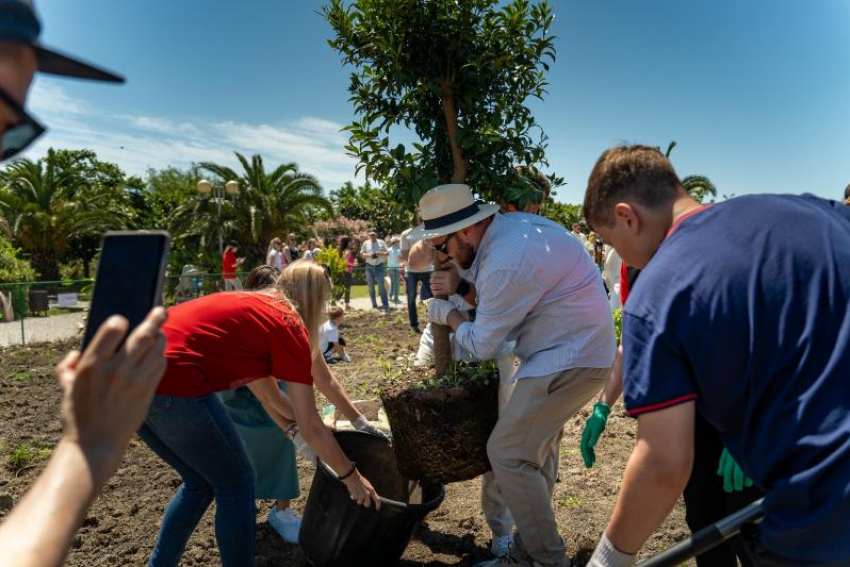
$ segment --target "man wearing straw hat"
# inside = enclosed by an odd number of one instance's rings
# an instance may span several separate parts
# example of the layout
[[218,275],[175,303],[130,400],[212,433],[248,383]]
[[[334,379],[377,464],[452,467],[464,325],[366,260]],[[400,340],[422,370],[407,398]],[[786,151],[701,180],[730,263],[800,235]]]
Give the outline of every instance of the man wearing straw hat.
[[468,323],[448,301],[434,299],[428,304],[428,320],[451,327],[459,344],[480,359],[492,359],[504,340],[514,340],[521,364],[515,376],[516,386],[486,446],[496,481],[515,520],[519,532],[510,553],[485,565],[532,565],[565,567],[569,565],[551,504],[563,425],[601,389],[614,358],[615,344],[613,325],[601,276],[582,247],[559,225],[539,216],[522,213],[497,215],[498,205],[476,203],[470,188],[462,183],[438,186],[421,197],[419,210],[424,223],[409,233],[409,240],[426,240],[441,254],[456,261],[468,272],[477,292],[476,319]]

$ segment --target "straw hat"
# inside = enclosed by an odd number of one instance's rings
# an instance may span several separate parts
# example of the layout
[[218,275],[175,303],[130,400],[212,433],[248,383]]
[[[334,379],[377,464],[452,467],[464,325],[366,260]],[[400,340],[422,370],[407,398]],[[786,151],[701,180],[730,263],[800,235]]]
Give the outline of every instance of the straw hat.
[[422,196],[419,203],[420,216],[424,223],[410,231],[407,237],[410,241],[436,238],[456,232],[470,226],[495,214],[499,210],[499,206],[494,204],[477,204],[471,190],[467,184],[448,184],[435,187]]

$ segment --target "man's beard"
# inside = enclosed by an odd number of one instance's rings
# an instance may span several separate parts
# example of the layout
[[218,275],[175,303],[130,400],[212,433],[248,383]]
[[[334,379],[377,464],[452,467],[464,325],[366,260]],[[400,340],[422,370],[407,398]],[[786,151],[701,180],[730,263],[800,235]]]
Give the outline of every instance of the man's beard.
[[472,246],[467,243],[463,242],[458,239],[456,243],[456,247],[457,249],[453,257],[463,269],[468,270],[472,265],[476,257],[476,253]]

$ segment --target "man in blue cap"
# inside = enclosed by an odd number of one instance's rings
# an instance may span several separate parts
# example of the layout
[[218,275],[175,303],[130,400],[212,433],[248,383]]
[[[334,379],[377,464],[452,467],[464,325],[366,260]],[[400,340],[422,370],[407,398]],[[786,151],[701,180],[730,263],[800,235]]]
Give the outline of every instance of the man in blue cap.
[[24,150],[44,132],[45,128],[26,112],[23,105],[35,71],[56,75],[117,83],[122,83],[124,78],[48,48],[38,41],[41,28],[30,0],[0,0],[0,104],[0,132],[2,139],[0,150],[0,159],[6,160]]
[[[119,464],[130,436],[134,434],[145,417],[155,389],[165,369],[164,340],[160,327],[165,320],[165,310],[157,307],[121,344],[129,327],[123,317],[112,317],[103,324],[84,353],[73,351],[56,367],[56,374],[63,391],[62,411],[63,433],[45,470],[0,526],[0,566],[61,565],[89,505]],[[44,47],[38,40],[40,25],[29,0],[0,0],[0,160],[19,154],[46,130],[24,108],[27,92],[35,72],[114,82],[124,82],[120,77]]]

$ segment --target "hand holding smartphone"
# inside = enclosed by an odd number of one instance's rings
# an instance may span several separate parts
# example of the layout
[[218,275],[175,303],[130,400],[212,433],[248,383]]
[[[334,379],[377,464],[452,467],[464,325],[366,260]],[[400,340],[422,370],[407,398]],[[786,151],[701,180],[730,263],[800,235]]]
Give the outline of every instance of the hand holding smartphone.
[[170,244],[169,233],[161,231],[122,231],[104,233],[92,300],[81,350],[86,348],[102,323],[112,315],[121,315],[129,321],[128,334],[143,321],[153,307],[162,304],[162,290],[164,273]]

